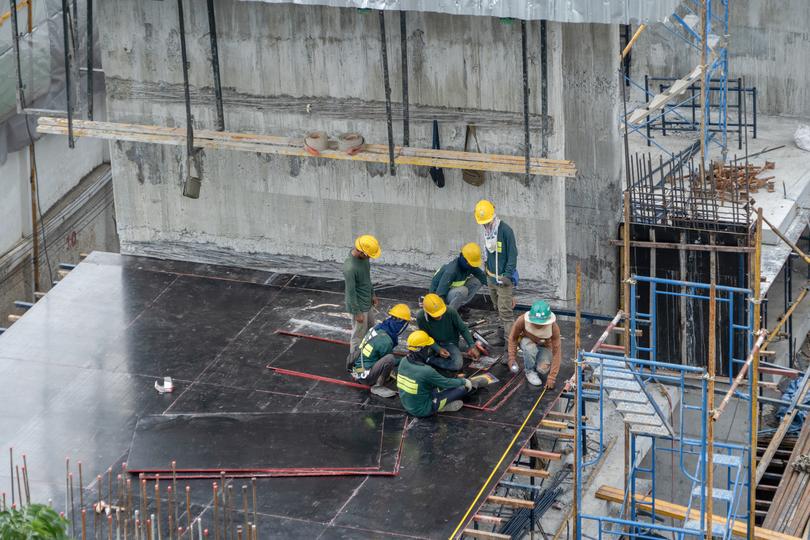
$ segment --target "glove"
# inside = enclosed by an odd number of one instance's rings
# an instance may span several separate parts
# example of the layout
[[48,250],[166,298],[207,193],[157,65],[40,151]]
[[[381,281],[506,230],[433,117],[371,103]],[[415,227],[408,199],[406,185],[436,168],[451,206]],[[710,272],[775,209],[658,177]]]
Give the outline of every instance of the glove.
[[509,361],[508,365],[511,372],[516,374],[520,371],[520,367],[518,365],[516,361]]
[[467,392],[471,392],[474,388],[473,382],[470,380],[466,378],[463,379],[463,380],[465,388]]
[[500,276],[500,278],[499,285],[504,286],[512,286],[513,284],[512,280],[508,277],[504,276]]
[[546,389],[550,390],[554,388],[556,384],[556,381],[550,378],[548,379],[547,380],[545,386]]

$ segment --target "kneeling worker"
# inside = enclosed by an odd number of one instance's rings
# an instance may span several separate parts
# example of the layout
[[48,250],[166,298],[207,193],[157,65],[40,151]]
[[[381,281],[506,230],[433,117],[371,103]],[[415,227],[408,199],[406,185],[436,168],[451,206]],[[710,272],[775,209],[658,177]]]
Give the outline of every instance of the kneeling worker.
[[508,339],[508,361],[510,369],[517,372],[516,359],[518,344],[522,352],[526,377],[529,383],[538,387],[544,379],[547,390],[554,388],[560,367],[561,349],[561,336],[559,327],[556,322],[556,316],[546,301],[537,301],[532,305],[531,309],[527,312],[514,323]]
[[458,311],[473,299],[481,287],[487,285],[487,279],[481,267],[482,263],[482,255],[480,247],[477,243],[469,243],[463,246],[458,257],[442,266],[433,277],[429,291],[438,295],[451,307]]
[[388,312],[389,317],[368,331],[359,345],[359,353],[356,357],[351,372],[352,377],[357,381],[370,386],[371,393],[384,398],[393,397],[397,393],[385,386],[392,372],[399,362],[399,358],[393,354],[393,350],[397,346],[399,337],[407,328],[411,318],[410,308],[405,304],[397,304]]
[[466,343],[468,355],[474,359],[480,357],[469,329],[454,308],[446,306],[443,300],[436,293],[428,293],[423,300],[423,309],[418,312],[416,317],[417,327],[425,332],[436,342],[431,349],[439,356],[430,358],[430,364],[440,368],[453,371],[460,371],[463,366],[462,352],[459,346],[459,337],[463,336]]
[[455,412],[463,407],[462,398],[475,388],[469,379],[444,377],[426,363],[432,352],[431,346],[436,343],[426,332],[418,330],[408,335],[407,346],[411,352],[400,361],[397,377],[397,385],[403,407],[412,415],[418,417],[426,417],[441,412]]

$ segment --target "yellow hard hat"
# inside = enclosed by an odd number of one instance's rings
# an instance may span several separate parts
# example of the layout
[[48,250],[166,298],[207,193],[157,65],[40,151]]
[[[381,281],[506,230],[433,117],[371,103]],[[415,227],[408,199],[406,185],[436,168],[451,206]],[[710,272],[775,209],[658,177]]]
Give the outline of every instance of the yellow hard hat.
[[445,303],[441,297],[433,293],[428,293],[423,300],[423,306],[428,315],[434,318],[440,317],[446,312],[447,308]]
[[495,206],[488,200],[480,200],[475,207],[475,219],[478,224],[483,225],[492,222],[495,216]]
[[434,344],[435,340],[424,331],[418,330],[410,334],[407,339],[407,348],[410,350],[415,351]]
[[357,250],[362,252],[371,258],[376,259],[381,255],[381,249],[378,241],[373,235],[361,235],[355,241],[355,247]]
[[401,303],[393,306],[388,312],[388,314],[399,319],[407,321],[411,321],[411,313],[409,308],[405,303]]
[[461,250],[462,255],[469,265],[475,268],[480,267],[482,263],[482,256],[480,247],[477,243],[471,242],[463,246]]

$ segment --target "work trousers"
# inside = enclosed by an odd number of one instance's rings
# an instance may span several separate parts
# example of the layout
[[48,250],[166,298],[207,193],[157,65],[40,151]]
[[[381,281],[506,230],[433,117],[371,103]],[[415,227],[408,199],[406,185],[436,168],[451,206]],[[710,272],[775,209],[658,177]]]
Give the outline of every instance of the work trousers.
[[488,286],[491,299],[498,312],[500,320],[504,328],[504,335],[508,336],[515,319],[513,306],[514,290],[513,285],[498,285],[491,276],[488,280]]
[[535,369],[545,383],[546,379],[550,370],[552,359],[552,351],[547,347],[543,346],[539,346],[529,338],[523,337],[520,341],[521,354],[523,358],[525,371],[528,372]]
[[390,378],[392,371],[398,366],[400,358],[391,353],[389,353],[378,360],[369,370],[365,379],[358,379],[358,381],[369,386],[375,386],[377,385],[384,386]]
[[368,331],[374,324],[373,310],[363,313],[364,317],[363,322],[358,322],[355,320],[356,314],[350,314],[352,327],[350,341],[350,349],[347,358],[347,367],[350,367],[353,363],[357,355],[359,349],[359,345]]
[[442,391],[434,390],[432,400],[432,415],[442,411],[445,405],[453,401],[461,399],[469,393],[464,386],[444,390]]
[[476,278],[470,275],[464,285],[450,288],[447,294],[447,305],[457,310],[471,301],[482,287],[481,282]]
[[434,354],[426,361],[429,365],[450,371],[460,371],[463,366],[463,360],[462,351],[458,344],[447,342],[439,342],[437,345],[447,350],[450,354],[449,358],[444,358]]

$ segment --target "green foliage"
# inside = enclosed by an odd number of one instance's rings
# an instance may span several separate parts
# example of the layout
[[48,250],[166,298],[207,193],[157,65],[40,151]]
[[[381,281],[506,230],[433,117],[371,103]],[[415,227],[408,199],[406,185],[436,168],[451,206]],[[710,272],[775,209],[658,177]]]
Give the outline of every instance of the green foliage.
[[70,540],[67,531],[68,521],[47,505],[32,504],[21,509],[7,510],[0,512],[0,539],[5,540]]

